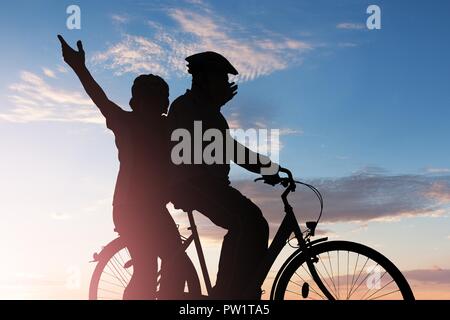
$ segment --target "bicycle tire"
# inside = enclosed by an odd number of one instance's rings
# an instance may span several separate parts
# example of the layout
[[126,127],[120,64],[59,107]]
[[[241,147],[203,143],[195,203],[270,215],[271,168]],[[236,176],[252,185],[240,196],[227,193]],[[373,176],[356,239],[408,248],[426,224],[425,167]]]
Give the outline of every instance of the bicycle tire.
[[[104,272],[105,268],[111,260],[117,253],[126,248],[124,240],[118,237],[105,246],[100,253],[96,254],[94,258],[97,263],[95,268],[91,277],[89,289],[89,300],[99,300],[99,285],[102,275]],[[196,269],[189,258],[189,265],[187,266],[190,270],[186,271],[186,281],[189,293],[188,292],[188,297],[201,297],[201,292],[200,281],[197,274]]]
[[[346,257],[349,257],[350,252],[369,259],[377,264],[372,270],[378,266],[382,267],[385,271],[381,277],[383,278],[386,272],[391,278],[391,282],[394,282],[398,289],[400,299],[407,300],[414,300],[414,295],[406,279],[397,267],[386,257],[374,249],[358,243],[346,241],[330,241],[317,244],[309,248],[311,257],[318,257],[326,253],[330,266],[332,266],[331,257],[337,257],[338,272],[337,276],[338,282],[338,287],[335,286],[334,279],[327,270],[328,278],[325,276],[322,282],[327,284],[327,288],[332,291],[335,299],[340,297],[342,290],[339,281],[341,274],[339,269],[341,252],[348,252]],[[302,293],[288,290],[288,285],[294,286],[300,280],[292,281],[293,277],[302,279],[301,275],[296,270],[307,267],[305,251],[297,250],[284,264],[277,275],[274,282],[271,293],[271,299],[276,300],[285,300],[287,291],[292,295],[305,298]],[[347,300],[355,291],[351,291],[354,287],[353,283],[354,277],[352,280],[352,288],[348,292],[348,265],[347,268]],[[383,295],[365,294],[362,298],[382,298]],[[303,282],[302,291],[304,288],[304,283],[308,283],[308,289],[312,288],[310,284],[313,280]],[[323,292],[315,292],[319,298],[323,294],[322,298],[327,298]],[[365,279],[364,278],[358,286],[357,291]],[[357,268],[358,260],[356,260],[355,271]],[[333,286],[328,283],[327,279],[332,282]],[[320,290],[318,285],[314,290]],[[360,275],[354,284],[357,284]],[[334,271],[331,267],[331,275]],[[320,263],[316,260],[315,265]],[[364,265],[360,270],[364,270]],[[388,293],[383,296],[387,297]]]

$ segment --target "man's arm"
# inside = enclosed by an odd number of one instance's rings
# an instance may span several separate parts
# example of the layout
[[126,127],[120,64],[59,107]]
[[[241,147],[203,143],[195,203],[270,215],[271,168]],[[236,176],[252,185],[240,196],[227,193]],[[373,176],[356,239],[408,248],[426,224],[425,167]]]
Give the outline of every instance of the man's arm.
[[279,165],[271,161],[269,157],[255,152],[240,143],[233,138],[234,150],[233,157],[232,161],[245,169],[254,173],[261,174],[267,176],[277,175],[279,170]]
[[86,92],[105,117],[109,118],[112,113],[123,110],[113,102],[109,100],[104,91],[95,80],[90,73],[85,64],[85,54],[81,40],[77,42],[78,51],[77,51],[70,47],[61,35],[58,35],[58,39],[60,40],[62,48],[62,52],[64,60],[74,71],[82,84]]

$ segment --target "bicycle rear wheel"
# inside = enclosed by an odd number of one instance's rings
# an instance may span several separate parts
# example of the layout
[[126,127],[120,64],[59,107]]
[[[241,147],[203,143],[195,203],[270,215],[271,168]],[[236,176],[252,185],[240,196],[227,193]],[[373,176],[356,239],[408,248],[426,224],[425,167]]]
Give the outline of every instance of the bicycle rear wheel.
[[[132,259],[123,239],[119,237],[111,242],[98,254],[94,255],[94,258],[97,263],[90,281],[89,296],[89,300],[122,300],[124,291],[132,277],[133,271]],[[201,291],[199,279],[194,266],[189,259],[190,265],[185,267],[190,268],[186,272],[187,277],[185,287],[185,291],[187,298],[197,298],[201,296]],[[160,278],[158,277],[158,285]],[[158,264],[160,267],[160,260]]]
[[272,290],[271,298],[278,300],[288,299],[303,300],[326,300],[330,298],[338,300],[376,300],[380,299],[397,300],[414,300],[414,295],[407,281],[397,267],[382,254],[366,246],[357,243],[344,241],[331,241],[318,244],[310,248],[310,254],[315,260],[313,264],[318,276],[328,292],[326,294],[314,280],[307,265],[305,252],[297,251],[283,266],[276,278]]

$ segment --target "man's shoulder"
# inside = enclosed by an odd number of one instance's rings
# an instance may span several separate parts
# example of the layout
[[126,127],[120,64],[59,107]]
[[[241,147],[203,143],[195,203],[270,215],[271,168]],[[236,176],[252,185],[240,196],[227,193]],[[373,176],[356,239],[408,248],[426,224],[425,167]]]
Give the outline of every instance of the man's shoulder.
[[176,114],[176,113],[185,111],[188,107],[192,106],[193,102],[191,95],[189,91],[186,91],[186,93],[180,96],[173,101],[170,106],[168,115],[170,119],[170,116]]

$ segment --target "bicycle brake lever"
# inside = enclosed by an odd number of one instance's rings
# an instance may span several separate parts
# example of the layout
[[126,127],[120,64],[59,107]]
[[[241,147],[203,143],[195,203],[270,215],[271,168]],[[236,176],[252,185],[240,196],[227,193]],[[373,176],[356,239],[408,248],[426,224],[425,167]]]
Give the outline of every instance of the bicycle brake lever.
[[264,181],[265,184],[268,184],[272,186],[275,186],[277,183],[274,184],[267,181],[264,177],[259,177],[261,178],[257,178],[253,180],[256,182],[261,180]]
[[287,187],[288,187],[290,182],[288,181],[290,180],[284,179],[281,180],[281,185],[286,188]]

